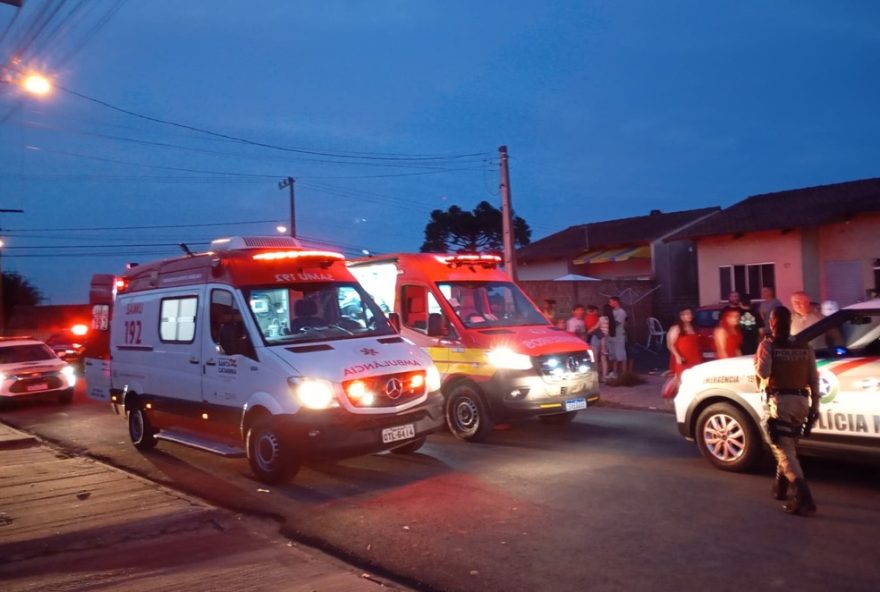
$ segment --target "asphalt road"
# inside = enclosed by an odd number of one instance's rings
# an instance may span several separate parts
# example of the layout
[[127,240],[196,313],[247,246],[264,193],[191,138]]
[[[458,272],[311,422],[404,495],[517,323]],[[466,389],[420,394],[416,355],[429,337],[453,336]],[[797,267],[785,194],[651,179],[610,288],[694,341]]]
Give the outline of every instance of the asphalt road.
[[805,464],[820,510],[812,520],[784,515],[769,494],[770,471],[744,475],[715,471],[699,455],[694,445],[680,438],[670,414],[603,408],[590,409],[565,429],[530,421],[493,434],[486,444],[462,444],[447,434],[435,435],[416,456],[382,454],[304,468],[290,485],[268,488],[251,478],[246,460],[225,459],[164,442],[153,453],[141,454],[129,444],[124,422],[106,407],[78,397],[73,405],[30,404],[0,413],[5,422],[60,444],[233,509],[282,517],[286,534],[417,587],[436,590],[774,590],[875,590],[880,577],[880,472],[875,465],[856,465],[813,459]]

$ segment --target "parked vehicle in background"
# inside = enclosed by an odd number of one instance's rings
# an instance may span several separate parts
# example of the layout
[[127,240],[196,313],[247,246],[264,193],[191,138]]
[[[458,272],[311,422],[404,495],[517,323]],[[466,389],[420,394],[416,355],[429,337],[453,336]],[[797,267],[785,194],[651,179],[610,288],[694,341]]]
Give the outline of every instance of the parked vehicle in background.
[[699,336],[701,350],[705,359],[715,359],[717,355],[714,332],[719,323],[721,312],[727,305],[709,305],[697,308],[694,312],[694,327]]
[[0,338],[0,405],[15,400],[22,400],[38,398],[56,398],[62,403],[70,403],[73,399],[76,376],[73,368],[57,356],[51,348],[41,341],[25,337]]
[[304,249],[291,237],[237,237],[212,241],[211,251],[135,266],[115,281],[115,295],[106,296],[106,276],[96,276],[91,290],[95,328],[110,325],[109,358],[88,358],[86,367],[89,397],[110,400],[115,410],[126,413],[132,444],[142,450],[153,448],[160,439],[228,456],[246,455],[255,476],[268,483],[282,482],[295,474],[303,461],[316,458],[342,457],[388,450],[409,454],[422,446],[427,435],[443,426],[439,372],[424,351],[402,339],[348,270],[341,254]]
[[78,375],[82,375],[83,367],[83,357],[88,328],[83,325],[76,325],[66,330],[55,333],[48,337],[45,342],[58,356],[73,367],[76,371]]
[[570,422],[578,412],[598,400],[598,378],[593,355],[584,340],[554,327],[505,272],[498,268],[500,257],[471,254],[445,255],[421,253],[388,255],[349,262],[351,271],[379,304],[399,315],[402,335],[427,350],[442,374],[447,426],[457,438],[478,442],[491,432],[494,422],[536,416],[546,423],[563,424]]
[[[810,437],[801,441],[800,449],[807,453],[830,453],[837,456],[854,457],[863,455],[880,456],[880,298],[845,308],[805,329],[796,338],[813,346],[816,354],[822,396],[819,417]],[[723,470],[744,471],[753,466],[761,454],[764,441],[764,397],[757,387],[753,355],[708,362],[685,371],[675,402],[676,418],[681,435],[696,442],[702,454],[715,466]]]

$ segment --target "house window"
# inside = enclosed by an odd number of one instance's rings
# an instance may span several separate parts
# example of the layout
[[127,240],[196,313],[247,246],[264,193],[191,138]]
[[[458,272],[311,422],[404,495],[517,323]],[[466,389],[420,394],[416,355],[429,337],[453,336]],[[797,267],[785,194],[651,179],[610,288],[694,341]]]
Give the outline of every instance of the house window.
[[192,343],[194,339],[197,304],[197,296],[187,296],[175,298],[166,298],[161,301],[160,324],[160,338],[162,342],[181,343]]
[[775,263],[770,263],[724,266],[719,267],[720,300],[725,301],[733,290],[743,294],[747,294],[752,298],[760,298],[762,287],[768,287],[775,288]]

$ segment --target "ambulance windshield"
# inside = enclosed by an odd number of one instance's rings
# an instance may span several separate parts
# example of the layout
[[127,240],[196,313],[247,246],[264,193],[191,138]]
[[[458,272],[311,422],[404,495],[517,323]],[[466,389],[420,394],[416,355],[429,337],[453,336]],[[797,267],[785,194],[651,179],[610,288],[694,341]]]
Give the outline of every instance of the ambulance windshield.
[[548,321],[513,282],[444,282],[438,284],[439,291],[449,303],[464,325],[469,328],[479,328],[530,325],[547,325]]
[[251,312],[267,345],[309,342],[394,334],[394,330],[382,312],[357,283],[304,282],[291,284],[247,288],[243,290]]

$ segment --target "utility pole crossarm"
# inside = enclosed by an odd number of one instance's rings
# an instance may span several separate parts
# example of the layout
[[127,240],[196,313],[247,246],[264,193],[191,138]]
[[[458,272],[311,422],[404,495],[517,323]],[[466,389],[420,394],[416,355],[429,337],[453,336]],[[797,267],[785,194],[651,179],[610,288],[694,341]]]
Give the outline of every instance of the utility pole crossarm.
[[295,198],[295,179],[289,176],[278,182],[278,188],[280,189],[289,188],[290,204],[290,236],[295,238],[296,236]]

